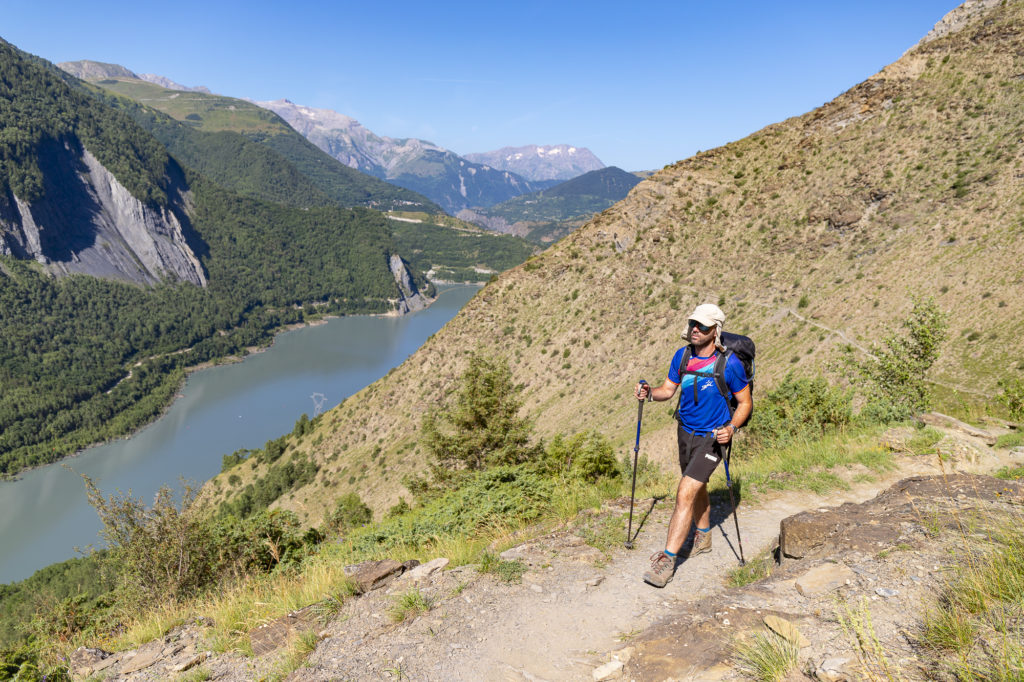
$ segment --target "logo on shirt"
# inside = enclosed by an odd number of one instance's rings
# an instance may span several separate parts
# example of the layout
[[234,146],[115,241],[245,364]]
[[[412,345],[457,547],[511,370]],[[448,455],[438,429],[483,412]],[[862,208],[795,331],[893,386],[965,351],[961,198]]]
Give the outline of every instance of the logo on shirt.
[[711,461],[716,462],[718,461],[718,458],[710,454],[706,454],[705,457]]

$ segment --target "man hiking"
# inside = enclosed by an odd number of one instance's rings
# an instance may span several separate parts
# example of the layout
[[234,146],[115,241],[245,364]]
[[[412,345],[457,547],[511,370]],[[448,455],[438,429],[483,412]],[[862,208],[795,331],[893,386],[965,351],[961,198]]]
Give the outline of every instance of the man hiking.
[[[645,382],[638,383],[634,391],[638,400],[669,401],[682,386],[679,408],[677,412],[679,460],[682,472],[664,551],[658,552],[651,557],[651,568],[643,576],[644,582],[662,588],[673,578],[679,553],[689,532],[691,522],[697,522],[690,557],[711,550],[710,504],[707,483],[722,458],[724,447],[730,443],[738,425],[744,424],[752,411],[751,391],[743,363],[732,353],[727,353],[724,365],[724,382],[736,402],[735,412],[731,411],[729,399],[721,393],[713,373],[720,355],[727,352],[720,339],[725,315],[715,304],[701,304],[690,314],[685,338],[690,344],[677,350],[672,360],[667,378],[661,386],[652,387]],[[687,365],[681,367],[685,356]]]

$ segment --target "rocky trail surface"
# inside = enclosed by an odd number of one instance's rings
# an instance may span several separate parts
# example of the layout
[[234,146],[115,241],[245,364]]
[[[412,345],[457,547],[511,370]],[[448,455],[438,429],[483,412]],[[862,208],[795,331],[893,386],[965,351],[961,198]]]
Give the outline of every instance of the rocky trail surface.
[[[772,625],[800,642],[800,666],[791,679],[847,680],[870,679],[878,666],[891,666],[904,679],[926,678],[911,637],[926,604],[936,596],[957,553],[936,532],[958,528],[960,514],[975,510],[1020,514],[1021,485],[978,475],[1024,461],[1024,448],[995,450],[993,435],[949,420],[933,419],[947,434],[937,447],[947,457],[897,455],[898,466],[880,478],[821,496],[803,491],[787,491],[740,503],[739,523],[746,560],[774,551],[783,558],[770,577],[741,588],[726,588],[725,576],[738,565],[739,548],[728,500],[713,502],[713,552],[685,560],[666,589],[655,589],[640,580],[652,553],[662,549],[672,500],[638,499],[633,524],[643,523],[633,550],[624,550],[622,539],[606,553],[587,543],[628,510],[629,498],[616,500],[540,537],[531,539],[502,553],[504,560],[522,562],[528,568],[517,583],[467,565],[448,569],[443,558],[419,566],[377,561],[351,568],[366,593],[348,600],[329,621],[317,620],[314,608],[293,614],[252,633],[254,657],[199,653],[201,626],[188,625],[136,651],[105,657],[98,652],[75,668],[80,675],[102,669],[108,680],[165,679],[202,662],[204,679],[238,681],[272,677],[299,631],[316,632],[315,648],[288,680],[678,680],[743,679],[735,668],[733,643]],[[872,659],[842,627],[837,614],[855,615],[867,610],[886,654]],[[415,593],[429,609],[395,623],[392,614],[400,598]]]

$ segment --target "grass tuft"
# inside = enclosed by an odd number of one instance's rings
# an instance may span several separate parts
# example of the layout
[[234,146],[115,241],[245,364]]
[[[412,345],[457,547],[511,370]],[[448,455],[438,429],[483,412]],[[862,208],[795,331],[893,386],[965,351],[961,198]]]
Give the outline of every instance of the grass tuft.
[[742,566],[736,566],[727,573],[726,584],[730,587],[742,587],[758,581],[771,575],[776,564],[773,551],[767,550],[762,552]]
[[390,610],[389,614],[392,621],[398,623],[417,616],[430,610],[433,606],[435,602],[435,598],[431,596],[425,595],[417,588],[413,588],[408,591],[397,596]]
[[736,669],[751,678],[763,682],[777,682],[784,679],[797,665],[798,657],[798,646],[772,632],[763,632],[755,635],[749,640],[732,645]]

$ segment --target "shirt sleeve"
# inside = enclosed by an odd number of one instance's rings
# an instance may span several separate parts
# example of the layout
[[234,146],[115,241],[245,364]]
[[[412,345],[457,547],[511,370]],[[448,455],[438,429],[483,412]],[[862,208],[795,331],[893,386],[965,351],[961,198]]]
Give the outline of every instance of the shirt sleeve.
[[672,359],[668,375],[668,380],[678,385],[681,383],[681,377],[680,366],[684,350],[682,347],[675,354]]
[[733,354],[729,356],[724,372],[726,383],[730,391],[735,394],[743,390],[749,384],[742,361]]

